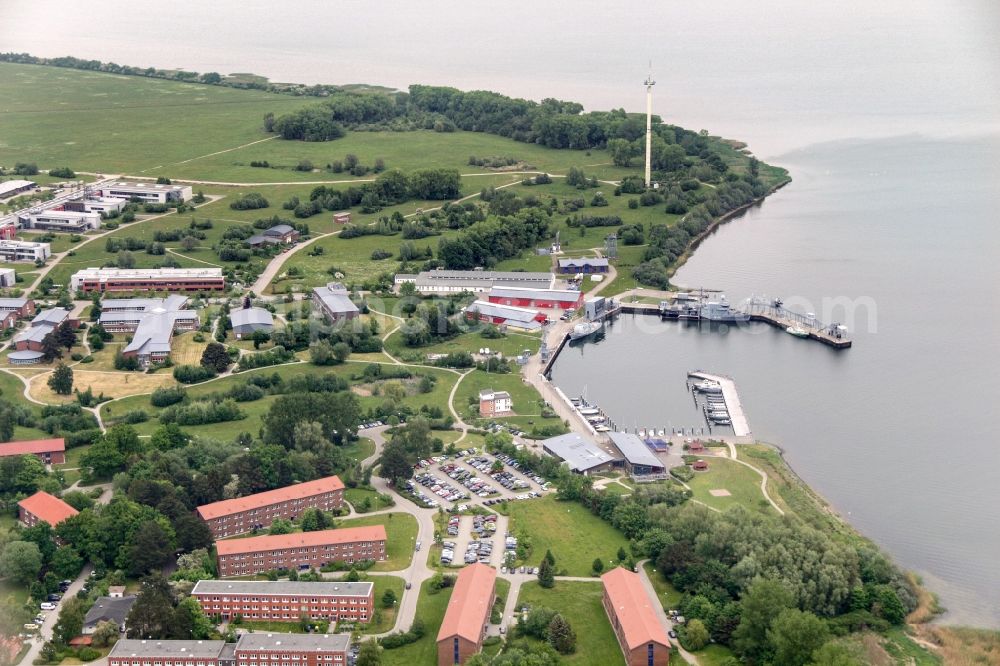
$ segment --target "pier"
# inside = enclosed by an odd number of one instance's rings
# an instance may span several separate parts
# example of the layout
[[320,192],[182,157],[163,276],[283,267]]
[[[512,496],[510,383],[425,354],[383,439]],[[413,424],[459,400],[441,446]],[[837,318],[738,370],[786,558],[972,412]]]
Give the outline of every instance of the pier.
[[852,347],[852,342],[848,336],[846,328],[836,323],[825,325],[818,321],[814,317],[797,313],[783,307],[780,301],[770,302],[755,298],[746,300],[742,310],[749,314],[752,321],[761,321],[784,330],[790,327],[798,327],[804,330],[809,338],[838,349],[845,349]]
[[698,371],[690,371],[687,375],[692,378],[714,382],[720,385],[729,415],[734,433],[737,438],[750,436],[751,432],[734,382],[731,378]]

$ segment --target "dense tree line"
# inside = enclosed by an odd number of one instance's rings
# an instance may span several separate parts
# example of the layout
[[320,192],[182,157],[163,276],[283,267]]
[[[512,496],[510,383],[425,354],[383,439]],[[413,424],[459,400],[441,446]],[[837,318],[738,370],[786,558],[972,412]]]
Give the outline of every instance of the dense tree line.
[[537,208],[526,208],[513,215],[501,217],[489,217],[483,221],[474,223],[456,236],[449,238],[443,238],[439,241],[438,258],[449,269],[467,270],[477,267],[490,267],[499,261],[519,255],[522,250],[533,247],[540,241],[549,236],[549,217]]

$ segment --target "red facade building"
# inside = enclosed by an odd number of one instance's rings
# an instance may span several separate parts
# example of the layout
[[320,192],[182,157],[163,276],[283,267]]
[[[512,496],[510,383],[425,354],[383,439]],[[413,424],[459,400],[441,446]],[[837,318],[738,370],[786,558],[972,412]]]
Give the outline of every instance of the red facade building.
[[575,309],[583,304],[583,292],[574,290],[541,289],[495,286],[489,291],[488,302],[504,305],[532,308],[559,309]]
[[39,491],[34,494],[18,502],[19,511],[18,515],[20,522],[29,528],[40,522],[46,522],[53,528],[67,518],[77,515],[78,511],[61,499],[43,491]]
[[135,292],[212,291],[225,289],[225,279],[220,268],[175,268],[141,269],[87,268],[71,275],[70,284],[73,291],[109,293],[110,292]]
[[65,462],[65,441],[62,437],[52,439],[9,442],[0,444],[0,457],[31,454],[35,455],[45,464],[61,464]]
[[190,595],[198,601],[206,615],[228,621],[238,616],[246,620],[261,620],[298,623],[303,616],[315,620],[347,621],[367,623],[372,619],[373,611],[373,582],[324,581],[320,582],[290,581],[236,581],[200,580],[193,589]]
[[459,573],[437,637],[438,659],[438,666],[452,666],[465,663],[471,656],[481,651],[482,645],[495,597],[496,570],[484,564],[476,563],[462,569]]
[[666,632],[652,605],[658,602],[648,594],[639,575],[626,569],[619,567],[604,574],[601,578],[604,589],[602,602],[628,666],[668,666],[670,648]]
[[221,640],[163,640],[119,639],[107,656],[108,666],[259,666],[275,665],[288,666],[346,666],[351,634],[296,634],[255,632],[241,634],[237,643],[227,643]]
[[342,508],[344,484],[336,475],[239,498],[230,499],[199,506],[197,512],[210,528],[214,537],[218,539],[245,533],[268,526],[277,518],[293,520],[310,507],[325,511],[332,511]]
[[352,563],[365,560],[386,560],[386,532],[383,525],[371,526],[222,540],[216,542],[218,572],[221,577],[251,575],[270,570],[287,569],[293,570],[317,568],[331,562],[341,562]]

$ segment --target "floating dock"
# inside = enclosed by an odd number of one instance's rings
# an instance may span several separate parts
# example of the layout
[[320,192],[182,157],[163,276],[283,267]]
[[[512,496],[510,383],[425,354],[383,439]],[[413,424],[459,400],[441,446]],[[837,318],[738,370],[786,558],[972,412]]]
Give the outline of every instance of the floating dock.
[[746,437],[752,435],[734,382],[731,378],[698,371],[690,371],[687,375],[692,378],[714,382],[721,386],[723,395],[730,417],[732,427],[736,437]]

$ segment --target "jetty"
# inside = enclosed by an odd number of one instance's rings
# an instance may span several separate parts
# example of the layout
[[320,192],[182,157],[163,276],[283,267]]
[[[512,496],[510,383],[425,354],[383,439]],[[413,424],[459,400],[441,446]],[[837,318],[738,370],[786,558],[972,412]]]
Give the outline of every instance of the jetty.
[[811,314],[804,315],[784,308],[780,300],[768,301],[758,298],[750,298],[743,305],[742,310],[750,315],[751,321],[761,321],[785,330],[794,327],[804,330],[808,339],[812,339],[837,349],[845,349],[852,347],[852,342],[848,335],[847,328],[837,323],[826,325],[820,322]]
[[690,371],[687,375],[691,378],[709,381],[716,383],[721,387],[735,437],[746,437],[752,435],[738,394],[734,380],[726,376],[716,375],[700,371]]

